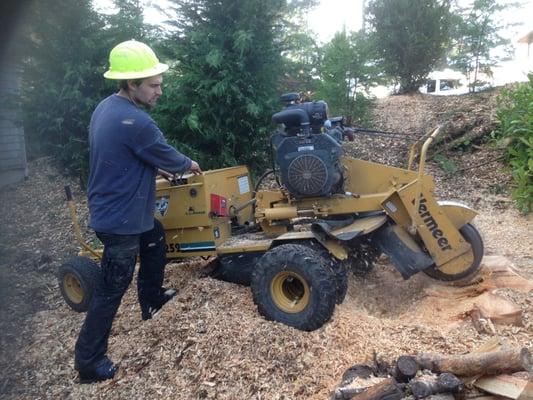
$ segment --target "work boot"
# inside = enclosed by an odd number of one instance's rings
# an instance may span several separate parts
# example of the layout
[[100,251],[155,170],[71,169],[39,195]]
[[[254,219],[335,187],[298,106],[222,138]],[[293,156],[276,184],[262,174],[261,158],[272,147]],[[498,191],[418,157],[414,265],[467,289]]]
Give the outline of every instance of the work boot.
[[97,362],[92,369],[79,372],[79,377],[80,383],[84,384],[93,383],[110,379],[114,377],[119,367],[106,357],[105,357]]
[[152,318],[163,306],[165,304],[170,300],[177,294],[176,290],[172,288],[168,289],[164,288],[161,288],[161,292],[160,297],[157,302],[149,306],[141,307],[142,315],[142,320],[147,320]]

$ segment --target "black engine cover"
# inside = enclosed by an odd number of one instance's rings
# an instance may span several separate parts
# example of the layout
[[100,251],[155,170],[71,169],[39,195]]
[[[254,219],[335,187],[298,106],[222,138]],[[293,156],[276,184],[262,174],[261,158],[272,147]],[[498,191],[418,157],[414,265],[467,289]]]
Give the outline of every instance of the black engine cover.
[[296,197],[307,197],[328,196],[340,190],[342,179],[342,173],[339,159],[342,154],[342,146],[328,134],[313,134],[306,136],[289,136],[282,133],[276,133],[273,138],[273,143],[276,156],[276,161],[280,168],[282,184]]

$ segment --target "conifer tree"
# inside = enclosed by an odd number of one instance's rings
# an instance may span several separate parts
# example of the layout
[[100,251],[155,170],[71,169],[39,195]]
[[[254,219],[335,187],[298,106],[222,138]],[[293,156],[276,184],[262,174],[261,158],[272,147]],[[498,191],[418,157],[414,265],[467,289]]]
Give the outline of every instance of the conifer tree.
[[452,45],[450,51],[448,52],[451,66],[465,74],[469,82],[469,89],[472,93],[478,87],[488,83],[481,76],[487,77],[492,74],[492,68],[503,57],[492,54],[492,50],[498,47],[508,45],[509,41],[501,36],[500,32],[505,26],[499,14],[503,10],[515,7],[514,3],[491,0],[475,0],[467,8],[459,8],[455,14],[455,21],[452,32]]
[[22,34],[24,61],[23,86],[23,108],[26,137],[30,157],[52,155],[59,164],[70,172],[85,175],[87,171],[87,128],[91,114],[104,89],[102,75],[104,71],[104,62],[107,57],[107,45],[102,41],[103,19],[92,9],[90,0],[51,0],[47,2],[33,2],[21,25],[27,29]]
[[199,160],[204,168],[217,168],[241,163],[250,165],[253,169],[260,170],[267,165],[266,149],[269,135],[272,130],[271,115],[281,107],[278,102],[283,63],[281,54],[286,27],[285,23],[288,10],[285,0],[222,0],[214,2],[207,0],[174,0],[177,16],[174,22],[176,32],[167,43],[176,61],[171,71],[165,78],[165,97],[157,111],[157,119],[165,133],[175,141],[176,146]]
[[368,120],[368,110],[371,104],[368,96],[370,88],[379,82],[379,71],[375,64],[374,57],[374,52],[366,35],[361,32],[354,32],[347,34],[345,30],[336,34],[331,41],[322,48],[322,58],[319,70],[320,81],[318,85],[317,96],[325,100],[328,104],[331,112],[336,115],[343,115],[349,123],[365,124]]
[[399,86],[399,93],[405,93],[416,91],[436,64],[443,57],[449,38],[448,34],[450,17],[450,0],[371,0],[368,5],[368,19],[375,41],[374,45],[380,56],[384,70]]

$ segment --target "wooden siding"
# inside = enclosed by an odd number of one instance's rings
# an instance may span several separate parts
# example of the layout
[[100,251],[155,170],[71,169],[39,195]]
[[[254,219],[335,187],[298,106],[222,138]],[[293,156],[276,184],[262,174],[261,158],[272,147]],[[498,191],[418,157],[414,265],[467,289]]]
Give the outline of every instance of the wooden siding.
[[27,175],[27,167],[25,141],[19,99],[21,72],[20,67],[8,64],[0,65],[0,187],[23,180]]

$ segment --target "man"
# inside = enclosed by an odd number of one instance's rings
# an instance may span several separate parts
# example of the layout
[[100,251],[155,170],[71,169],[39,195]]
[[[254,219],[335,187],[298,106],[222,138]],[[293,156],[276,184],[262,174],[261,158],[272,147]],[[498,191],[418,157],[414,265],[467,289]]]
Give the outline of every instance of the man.
[[152,109],[161,95],[162,74],[168,69],[167,65],[160,63],[153,51],[147,45],[132,40],[118,44],[110,53],[110,69],[104,74],[104,78],[119,80],[119,92],[108,97],[99,104],[92,115],[89,130],[90,154],[90,171],[88,185],[88,195],[90,215],[90,226],[104,245],[100,276],[75,348],[75,367],[79,374],[81,382],[95,382],[112,378],[119,368],[106,357],[109,336],[113,320],[122,298],[132,279],[137,256],[141,256],[138,277],[138,296],[143,320],[150,319],[177,291],[162,288],[166,260],[164,231],[161,223],[154,219],[155,199],[155,179],[158,168],[173,173],[182,173],[189,170],[196,174],[202,173],[198,163],[181,154],[168,144],[153,120],[142,108]]

